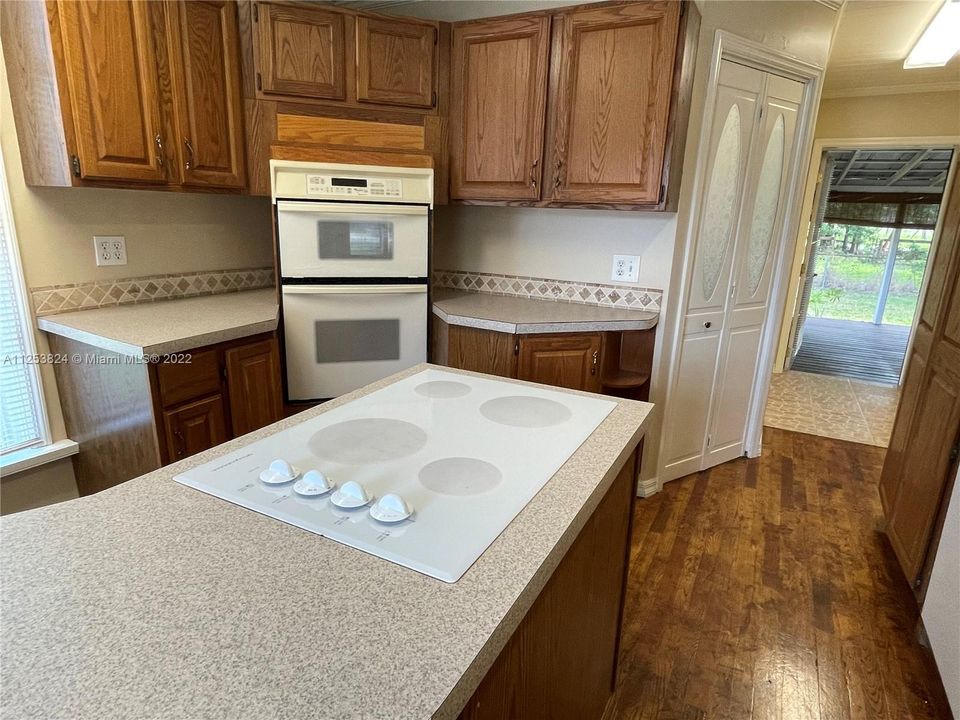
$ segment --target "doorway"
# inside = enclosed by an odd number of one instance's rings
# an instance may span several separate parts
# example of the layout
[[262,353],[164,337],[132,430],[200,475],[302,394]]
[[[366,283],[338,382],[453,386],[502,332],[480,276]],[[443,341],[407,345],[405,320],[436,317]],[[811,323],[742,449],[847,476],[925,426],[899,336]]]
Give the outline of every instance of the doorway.
[[898,385],[923,282],[953,151],[950,147],[837,148],[825,150],[821,162],[821,182],[804,265],[802,290],[793,327],[786,367],[790,370],[891,386]]

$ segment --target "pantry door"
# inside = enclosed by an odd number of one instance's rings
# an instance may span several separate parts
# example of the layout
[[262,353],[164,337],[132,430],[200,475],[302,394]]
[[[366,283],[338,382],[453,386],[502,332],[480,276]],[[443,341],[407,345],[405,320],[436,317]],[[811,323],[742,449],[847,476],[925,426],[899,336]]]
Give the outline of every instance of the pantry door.
[[757,375],[761,342],[764,333],[771,295],[776,239],[782,236],[785,189],[795,136],[797,116],[804,89],[802,83],[767,73],[758,129],[752,151],[735,251],[733,280],[729,292],[730,302],[721,333],[721,350],[715,383],[714,400],[702,467],[710,467],[742,455]]
[[721,62],[701,213],[692,256],[679,353],[666,413],[663,481],[698,471],[742,455],[757,372],[759,352],[766,326],[778,239],[783,235],[785,186],[791,170],[797,116],[803,84],[726,60]]

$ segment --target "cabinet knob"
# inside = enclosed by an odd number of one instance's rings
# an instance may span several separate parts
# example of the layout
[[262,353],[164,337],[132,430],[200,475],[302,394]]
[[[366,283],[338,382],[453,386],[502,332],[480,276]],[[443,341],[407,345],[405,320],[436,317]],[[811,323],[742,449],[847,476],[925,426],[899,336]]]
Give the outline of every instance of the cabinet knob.
[[704,328],[708,329],[712,327],[712,323],[711,321],[707,321],[705,322],[704,323]]

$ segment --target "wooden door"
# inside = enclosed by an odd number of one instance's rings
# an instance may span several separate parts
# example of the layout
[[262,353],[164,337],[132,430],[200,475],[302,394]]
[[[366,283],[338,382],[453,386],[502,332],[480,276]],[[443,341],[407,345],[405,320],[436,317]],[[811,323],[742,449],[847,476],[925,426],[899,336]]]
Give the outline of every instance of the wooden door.
[[183,184],[224,187],[244,187],[245,177],[243,117],[236,4],[233,0],[181,0],[168,4],[169,49],[174,79],[178,153]]
[[887,533],[908,581],[922,589],[931,542],[950,479],[954,474],[960,429],[960,183],[955,182],[945,203],[941,237],[931,260],[931,274],[925,294],[909,358],[899,406],[886,457],[879,490],[887,521]]
[[559,44],[559,66],[551,108],[553,135],[550,198],[566,202],[657,204],[661,195],[661,179],[667,131],[681,3],[664,0],[594,8],[588,7],[559,15],[553,41]]
[[359,16],[356,21],[357,65],[357,101],[422,108],[429,108],[435,106],[435,59],[437,44],[437,28],[432,24]]
[[126,180],[162,184],[166,178],[162,155],[163,142],[158,95],[158,70],[149,3],[141,0],[86,0],[82,2],[60,0],[57,6],[61,24],[65,81],[68,88],[80,177],[84,179]]
[[468,22],[454,26],[451,79],[451,197],[455,199],[493,200],[535,200],[540,198],[550,19],[546,15]]
[[266,3],[254,3],[254,19],[258,27],[257,78],[258,88],[263,94],[300,96],[310,98],[344,100],[346,86],[345,15],[326,8]]
[[279,353],[277,340],[271,339],[227,350],[224,354],[233,437],[242,435],[282,419],[283,410]]
[[224,414],[223,397],[219,394],[195,401],[175,409],[164,411],[163,416],[167,453],[171,462],[182,459],[225,442],[227,438]]
[[529,335],[520,337],[518,372],[519,379],[572,389],[596,392],[600,391],[599,360],[601,348],[601,335],[576,333],[559,335]]

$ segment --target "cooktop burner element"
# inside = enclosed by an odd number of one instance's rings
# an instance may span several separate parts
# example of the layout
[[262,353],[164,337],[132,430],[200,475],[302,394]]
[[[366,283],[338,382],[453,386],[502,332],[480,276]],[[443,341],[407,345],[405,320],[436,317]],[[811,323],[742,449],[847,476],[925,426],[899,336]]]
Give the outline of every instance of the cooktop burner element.
[[490,491],[501,482],[503,475],[495,465],[479,459],[464,457],[453,457],[437,460],[426,465],[419,472],[419,480],[422,485],[432,491],[443,495],[464,496],[477,495]]
[[469,393],[472,389],[467,385],[461,382],[441,381],[431,381],[420,384],[414,388],[415,392],[425,397],[438,398],[454,398],[463,396]]
[[543,428],[561,424],[571,419],[572,414],[569,408],[559,402],[541,397],[521,396],[514,395],[496,398],[480,405],[480,413],[488,419],[498,423],[514,427],[535,428]]
[[[429,368],[327,411],[309,415],[282,430],[178,475],[176,481],[261,514],[447,582],[457,581],[617,405],[611,400],[481,376],[470,376]],[[344,563],[370,562],[344,550]]]
[[310,449],[319,457],[345,464],[355,465],[359,464],[378,463],[405,457],[421,450],[427,442],[427,434],[417,425],[405,421],[380,418],[364,418],[332,425],[316,433],[308,443]]

